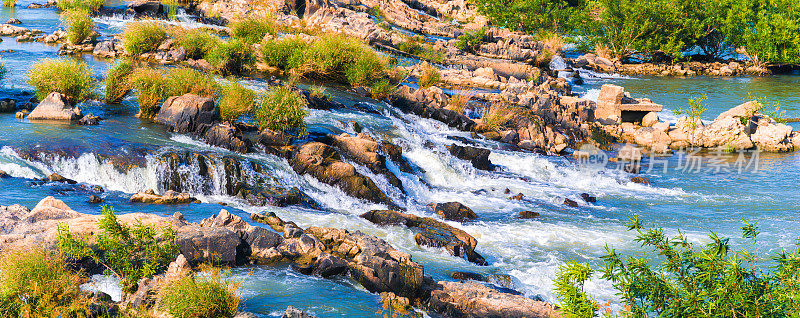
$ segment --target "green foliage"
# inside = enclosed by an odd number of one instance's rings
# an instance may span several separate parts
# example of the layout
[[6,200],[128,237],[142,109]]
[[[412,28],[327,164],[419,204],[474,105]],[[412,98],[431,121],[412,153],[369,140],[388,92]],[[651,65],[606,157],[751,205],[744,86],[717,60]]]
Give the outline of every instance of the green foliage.
[[217,93],[219,86],[212,75],[205,74],[195,69],[183,67],[169,69],[167,76],[165,92],[166,96],[180,96],[186,94],[192,94],[205,97],[214,98]]
[[477,7],[478,12],[488,17],[495,25],[530,33],[545,32],[572,33],[589,21],[589,16],[583,8],[586,0],[569,1],[564,0],[473,0]]
[[4,64],[0,63],[0,80],[4,79],[8,71]]
[[[800,247],[793,252],[782,252],[773,256],[774,266],[767,270],[758,263],[762,258],[755,249],[758,227],[745,219],[742,229],[743,238],[753,244],[753,249],[732,250],[728,238],[723,238],[712,232],[709,236],[710,243],[700,246],[691,243],[681,231],[675,237],[669,238],[660,227],[645,229],[639,219],[635,217],[628,223],[628,229],[637,233],[635,241],[647,250],[627,256],[620,255],[614,249],[607,249],[607,254],[603,257],[602,278],[612,282],[626,309],[623,315],[638,317],[797,317],[800,312]],[[571,287],[580,288],[579,280]]]
[[736,47],[743,46],[746,54],[755,62],[770,62],[782,64],[800,64],[800,3],[789,0],[767,0],[763,1],[749,0],[736,1],[728,0],[728,5],[724,7],[722,28],[730,45]]
[[82,281],[81,274],[70,271],[61,259],[61,255],[46,251],[36,247],[21,249],[4,250],[0,257],[0,317],[89,317],[89,310],[86,305],[90,302],[80,292],[78,287]]
[[466,33],[458,37],[455,45],[458,49],[466,52],[475,53],[482,43],[483,44],[486,40],[486,28],[482,28],[476,31]]
[[59,226],[58,231],[58,239],[61,250],[67,257],[78,259],[89,257],[96,263],[105,267],[107,275],[113,274],[120,278],[126,291],[132,292],[136,290],[139,279],[151,277],[164,269],[175,257],[178,253],[178,247],[175,241],[175,231],[167,226],[158,231],[153,227],[144,224],[139,220],[131,226],[119,222],[112,208],[103,206],[102,217],[98,222],[101,233],[97,235],[96,252],[84,241],[74,235],[67,227]]
[[243,115],[250,112],[252,110],[257,94],[252,90],[235,80],[233,80],[222,87],[222,93],[218,104],[220,112],[220,116],[223,121],[231,123]]
[[232,23],[230,27],[232,32],[233,38],[248,44],[253,44],[261,42],[267,34],[276,34],[277,28],[274,21],[268,18],[249,18]]
[[426,43],[423,37],[417,36],[412,36],[405,41],[400,43],[397,48],[400,50],[410,54],[418,56],[429,61],[440,63],[444,61],[444,53],[431,45]]
[[119,103],[131,89],[131,84],[129,80],[129,76],[133,71],[133,65],[128,60],[118,60],[112,65],[111,65],[105,80],[105,86],[106,90],[104,99],[107,104]]
[[198,275],[184,276],[169,283],[160,289],[158,307],[177,318],[229,318],[237,314],[240,300],[238,293],[239,283],[224,277],[225,273],[221,273],[219,269],[210,269]]
[[164,40],[168,37],[164,26],[162,23],[155,21],[137,21],[129,24],[122,35],[124,40],[124,47],[127,53],[131,55],[136,56],[156,50]]
[[701,119],[702,114],[707,110],[707,107],[702,103],[707,99],[707,95],[705,94],[698,98],[694,97],[688,99],[689,109],[680,108],[672,112],[676,115],[680,115],[685,114],[689,116],[690,120],[690,124],[694,129],[697,124]]
[[3,0],[3,6],[8,7],[14,7],[16,4],[16,0]]
[[261,128],[279,131],[303,130],[305,125],[303,120],[307,113],[305,109],[306,102],[303,96],[296,92],[289,86],[279,86],[271,89],[259,97],[255,111],[255,115]]
[[266,64],[286,70],[297,68],[303,62],[304,52],[309,45],[307,41],[297,36],[286,36],[281,38],[272,38],[261,43],[260,49],[263,60]]
[[91,12],[95,12],[99,10],[105,4],[105,0],[58,0],[56,5],[58,9],[62,11],[77,10],[86,10]]
[[205,58],[206,54],[222,43],[222,40],[218,37],[205,31],[197,29],[193,29],[187,31],[179,36],[177,40],[179,45],[183,47],[186,51],[187,57],[193,59],[201,59]]
[[235,75],[244,75],[251,69],[255,62],[256,57],[252,47],[248,44],[239,40],[233,40],[219,45],[207,54],[206,58],[217,70],[222,76]]
[[594,316],[594,312],[597,305],[595,301],[588,296],[584,290],[584,283],[591,278],[593,271],[587,264],[583,264],[572,261],[564,264],[560,267],[556,274],[555,287],[555,292],[559,299],[562,307],[562,311],[567,317],[584,318],[590,318]]
[[441,75],[440,71],[436,68],[427,64],[421,68],[421,74],[418,80],[418,84],[420,88],[426,88],[437,85],[441,80]]
[[160,71],[150,68],[141,68],[133,71],[130,77],[131,86],[136,89],[138,102],[140,110],[140,117],[149,118],[155,116],[156,107],[166,94],[166,80],[164,76]]
[[73,44],[79,44],[91,36],[94,30],[94,23],[90,16],[89,11],[85,10],[71,10],[62,13],[63,20],[68,24],[67,33],[68,41]]
[[77,103],[91,97],[96,83],[86,63],[81,61],[57,59],[46,59],[33,65],[29,71],[28,75],[30,84],[36,88],[36,96],[40,101],[52,92],[58,92],[66,96],[71,103]]

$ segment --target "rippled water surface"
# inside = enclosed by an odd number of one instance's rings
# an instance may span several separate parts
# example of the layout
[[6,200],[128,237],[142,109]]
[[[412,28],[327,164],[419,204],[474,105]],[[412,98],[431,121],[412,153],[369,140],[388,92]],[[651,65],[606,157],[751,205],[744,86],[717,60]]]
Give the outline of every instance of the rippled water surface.
[[[82,110],[105,118],[99,126],[86,127],[16,120],[13,114],[0,114],[0,168],[16,178],[0,179],[0,205],[21,204],[32,207],[44,196],[53,195],[81,213],[98,213],[100,207],[86,203],[88,193],[54,184],[32,185],[30,180],[55,172],[83,183],[100,185],[108,190],[101,196],[120,213],[143,212],[170,215],[178,210],[194,222],[218,212],[223,207],[247,219],[250,212],[274,211],[283,218],[305,226],[327,226],[358,230],[379,236],[424,265],[427,274],[443,281],[454,270],[512,274],[514,287],[531,297],[540,296],[553,302],[552,283],[558,265],[571,258],[596,263],[607,245],[626,251],[636,248],[623,224],[633,213],[674,233],[683,229],[693,241],[705,242],[709,230],[737,238],[743,217],[759,222],[762,232],[759,245],[764,251],[790,247],[800,235],[799,197],[794,183],[800,178],[800,156],[789,154],[760,154],[758,169],[741,174],[707,169],[679,171],[679,157],[659,158],[651,171],[647,159],[642,173],[654,183],[650,187],[629,182],[630,175],[614,169],[590,170],[576,166],[571,158],[542,156],[504,150],[497,143],[481,140],[473,141],[494,149],[490,159],[501,168],[496,172],[477,171],[468,163],[450,156],[445,147],[457,142],[453,137],[471,138],[469,133],[455,131],[436,121],[406,115],[388,105],[330,88],[326,92],[345,104],[368,101],[381,115],[350,111],[311,111],[306,120],[311,132],[354,133],[346,123],[354,120],[378,138],[386,138],[403,147],[406,158],[421,169],[410,175],[392,167],[406,187],[406,195],[362,166],[356,169],[376,180],[377,185],[410,213],[435,217],[425,206],[432,202],[459,201],[477,211],[479,221],[453,225],[464,229],[479,241],[477,249],[491,264],[482,268],[438,250],[418,247],[411,231],[398,227],[378,227],[357,216],[369,210],[387,207],[350,198],[339,190],[308,177],[295,174],[284,159],[265,154],[239,155],[206,145],[190,136],[166,132],[162,127],[134,118],[137,103],[130,98],[121,105],[84,104]],[[129,204],[130,193],[163,186],[157,156],[165,152],[187,150],[264,165],[283,187],[299,187],[322,205],[322,209],[254,207],[218,191],[215,179],[189,187],[204,203],[172,206]],[[254,267],[237,269],[233,273],[243,281],[244,309],[265,316],[278,316],[288,304],[307,309],[321,317],[379,316],[379,298],[345,278],[330,280],[301,275],[287,268]],[[748,93],[780,102],[788,117],[800,117],[800,76],[777,76],[760,78],[620,78],[590,81],[574,90],[590,99],[604,82],[622,85],[636,97],[647,97],[667,107],[661,117],[669,119],[671,110],[686,106],[686,98],[707,94],[709,109],[703,119],[712,120],[719,113],[742,102]],[[34,60],[57,57],[57,47],[36,43],[19,44],[7,37],[0,43],[1,57],[9,72],[2,84],[3,96],[31,90],[25,74]],[[25,27],[53,32],[60,23],[55,9],[22,9],[28,3],[20,1],[15,9],[1,8],[0,19],[18,17]],[[123,18],[97,18],[102,36],[110,36],[129,20]],[[597,281],[588,287],[602,299],[614,299],[607,284]],[[107,69],[107,62],[85,57],[95,75],[102,79]],[[526,221],[515,217],[522,210],[538,211],[542,217]],[[579,196],[583,192],[598,196],[595,205],[582,202]],[[577,209],[561,205],[565,197],[581,202]],[[525,195],[522,201],[510,201],[504,190]],[[266,86],[261,80],[247,80],[247,84],[259,89]],[[113,160],[132,163],[126,170],[114,166]],[[723,155],[721,160],[735,162],[735,155]],[[185,165],[186,174],[192,174],[194,167]]]

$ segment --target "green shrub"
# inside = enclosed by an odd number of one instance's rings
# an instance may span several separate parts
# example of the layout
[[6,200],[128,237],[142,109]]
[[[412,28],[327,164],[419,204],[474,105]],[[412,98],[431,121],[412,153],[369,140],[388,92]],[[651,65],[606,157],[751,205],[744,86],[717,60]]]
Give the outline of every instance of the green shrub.
[[171,69],[167,73],[165,96],[180,96],[186,94],[193,94],[210,98],[214,98],[219,88],[219,86],[212,75],[205,74],[192,68],[180,67]]
[[14,7],[16,4],[16,0],[3,0],[3,5],[6,7]]
[[483,0],[476,0],[472,1],[477,5],[478,12],[488,17],[495,25],[529,33],[544,32],[554,32],[567,33],[581,27],[588,19],[589,15],[583,10],[586,0],[507,0],[503,1]]
[[80,293],[79,286],[82,281],[81,275],[69,270],[62,260],[61,255],[43,250],[37,247],[31,248],[4,250],[0,257],[0,317],[75,317],[80,315],[89,316],[89,311],[86,306],[90,301]]
[[303,61],[305,51],[309,44],[306,40],[296,36],[287,36],[282,38],[275,38],[262,42],[260,49],[263,60],[266,64],[286,70],[298,67]]
[[222,40],[218,37],[205,31],[197,29],[192,29],[180,35],[177,40],[179,45],[184,47],[188,58],[195,59],[201,59],[205,58],[206,54],[222,43]]
[[119,222],[112,207],[103,206],[102,217],[98,222],[101,232],[97,235],[96,248],[91,248],[88,243],[72,234],[68,227],[59,225],[58,230],[59,247],[65,256],[75,259],[89,257],[98,264],[106,268],[106,275],[113,274],[120,278],[127,293],[136,291],[139,279],[148,278],[166,269],[168,265],[178,254],[178,247],[175,241],[175,231],[168,227],[164,227],[158,232],[154,227],[145,225],[140,221],[131,226]]
[[253,44],[261,42],[267,34],[276,34],[276,27],[274,21],[268,18],[250,18],[234,22],[230,27],[232,32],[233,38],[248,44]]
[[239,283],[225,278],[219,269],[210,269],[196,275],[184,276],[170,282],[161,288],[158,297],[158,307],[177,318],[229,318],[237,314],[240,300],[238,293]]
[[[636,232],[635,241],[647,250],[624,256],[609,248],[599,269],[603,279],[611,281],[625,308],[623,315],[635,317],[796,317],[800,310],[800,246],[793,251],[783,251],[771,257],[760,255],[756,249],[732,250],[728,238],[723,238],[713,233],[709,235],[709,243],[703,246],[694,246],[681,231],[673,238],[668,237],[661,228],[644,229],[640,219],[633,217],[628,225],[628,229]],[[755,247],[758,227],[745,220],[742,230],[743,238]],[[582,290],[583,280],[575,279],[556,283],[565,285],[564,291],[572,287]],[[771,258],[775,264],[768,269],[764,268],[758,262]],[[577,303],[592,302],[587,296]],[[561,271],[570,271],[568,267]]]
[[133,66],[129,61],[123,60],[119,60],[112,65],[111,65],[105,80],[105,86],[106,90],[104,99],[107,104],[119,103],[128,93],[131,89],[131,84],[129,78],[133,70]]
[[95,12],[99,10],[105,4],[105,0],[58,0],[56,5],[58,9],[62,11],[77,10],[86,10],[91,12]]
[[138,102],[140,110],[140,116],[144,118],[149,118],[155,115],[156,107],[166,94],[166,80],[160,71],[150,68],[141,68],[133,71],[130,77],[131,86],[136,89]]
[[481,28],[480,30],[472,32],[468,32],[458,37],[455,45],[458,49],[466,52],[475,53],[478,49],[486,40],[486,28]]
[[36,88],[36,96],[40,101],[52,92],[58,92],[65,95],[71,103],[78,103],[92,96],[95,85],[95,81],[86,63],[72,60],[50,59],[46,59],[33,65],[29,71],[28,75],[30,84]]
[[237,40],[232,41],[221,44],[207,54],[206,60],[214,66],[220,74],[224,76],[233,75],[244,75],[251,69],[255,62],[255,55],[251,46],[244,42]]
[[319,37],[311,43],[305,52],[303,62],[297,69],[300,74],[314,76],[346,83],[352,86],[366,85],[382,77],[385,73],[388,63],[387,59],[359,40],[343,34],[327,34]]
[[391,82],[389,79],[382,79],[373,83],[371,87],[371,92],[372,98],[380,100],[387,98],[392,93],[393,93],[396,87]]
[[425,64],[421,69],[421,74],[418,80],[419,88],[426,88],[437,85],[441,80],[441,74],[438,69],[432,66]]
[[94,31],[94,23],[88,11],[84,10],[73,10],[62,13],[62,17],[68,25],[67,32],[67,38],[70,43],[75,44],[79,44],[91,36]]
[[137,21],[129,24],[122,35],[124,40],[124,47],[127,53],[131,55],[136,56],[156,50],[167,37],[167,33],[162,23],[154,21]]
[[279,131],[300,130],[304,129],[304,122],[303,120],[306,115],[305,107],[306,103],[304,98],[289,86],[274,87],[260,96],[255,109],[255,115],[261,128]]
[[597,303],[592,298],[588,296],[584,290],[585,282],[590,279],[594,271],[587,265],[572,261],[562,265],[556,273],[555,288],[555,293],[561,302],[562,312],[567,317],[593,318],[597,307]]
[[220,112],[220,116],[223,121],[231,123],[243,115],[250,112],[252,109],[257,96],[255,92],[237,81],[233,80],[232,81],[223,86],[221,97],[218,104]]
[[694,129],[701,118],[702,115],[707,109],[703,103],[707,98],[705,94],[698,98],[693,97],[688,99],[689,109],[680,108],[673,111],[674,115],[680,115],[685,114],[689,116],[690,120],[690,124]]

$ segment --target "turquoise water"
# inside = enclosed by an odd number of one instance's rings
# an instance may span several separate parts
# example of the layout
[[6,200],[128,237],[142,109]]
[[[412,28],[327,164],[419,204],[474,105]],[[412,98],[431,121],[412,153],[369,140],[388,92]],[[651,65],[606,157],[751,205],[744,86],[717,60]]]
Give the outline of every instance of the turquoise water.
[[[607,244],[627,252],[637,247],[623,225],[629,216],[637,213],[644,221],[662,226],[671,234],[683,229],[693,241],[704,243],[709,230],[737,238],[743,217],[758,222],[762,232],[758,245],[764,252],[792,246],[800,235],[799,197],[793,185],[800,176],[800,156],[793,154],[760,154],[758,169],[741,174],[703,170],[695,172],[677,170],[679,156],[660,158],[653,171],[647,172],[650,161],[646,158],[644,173],[653,183],[650,187],[629,182],[630,175],[614,169],[590,170],[576,165],[571,158],[542,156],[504,150],[501,144],[483,140],[473,141],[494,149],[490,159],[501,168],[496,172],[477,171],[468,163],[450,156],[445,147],[455,142],[454,137],[471,138],[469,133],[454,131],[441,123],[401,113],[390,106],[328,87],[327,93],[344,104],[368,102],[380,115],[351,111],[312,111],[306,120],[311,132],[354,133],[345,123],[355,121],[379,138],[386,138],[404,147],[404,156],[420,169],[415,174],[398,173],[407,191],[406,195],[363,167],[357,169],[372,178],[391,198],[412,213],[435,217],[425,206],[432,202],[459,201],[474,209],[481,218],[475,222],[453,225],[462,228],[479,240],[477,251],[486,257],[491,266],[477,266],[438,250],[418,247],[411,231],[398,227],[379,227],[357,217],[368,210],[387,207],[350,198],[339,190],[293,172],[284,159],[265,154],[240,155],[206,145],[190,136],[166,132],[161,126],[134,118],[136,103],[131,98],[120,105],[85,104],[81,109],[104,118],[100,125],[88,127],[28,122],[14,118],[14,114],[0,114],[0,168],[16,178],[0,179],[0,205],[21,204],[32,207],[43,197],[52,195],[83,213],[99,213],[99,207],[85,202],[90,193],[74,186],[31,182],[54,171],[87,185],[99,185],[107,189],[101,196],[120,213],[143,212],[170,215],[179,211],[195,222],[224,208],[248,220],[249,212],[271,211],[302,226],[329,226],[361,231],[383,238],[425,266],[426,274],[443,281],[455,270],[511,274],[514,288],[531,297],[540,296],[553,302],[552,283],[558,265],[571,258],[597,263]],[[323,206],[320,210],[292,207],[254,207],[222,193],[211,182],[186,188],[204,202],[199,204],[168,206],[128,204],[130,193],[163,186],[156,157],[162,152],[187,150],[261,164],[285,187],[298,186]],[[379,317],[379,295],[371,294],[347,278],[328,280],[299,274],[285,267],[252,267],[233,270],[243,284],[243,309],[264,316],[279,316],[288,304],[308,310],[321,317]],[[665,105],[664,118],[668,118],[673,108],[686,107],[686,98],[707,94],[709,108],[703,119],[712,120],[719,113],[742,102],[748,92],[780,102],[789,117],[800,117],[798,75],[758,78],[619,78],[588,81],[574,90],[589,97],[605,82],[623,85],[636,97],[647,97]],[[16,95],[31,91],[26,73],[34,60],[57,57],[57,47],[34,43],[17,44],[13,38],[2,38],[0,50],[15,50],[0,55],[9,72],[2,84],[2,95]],[[53,31],[59,22],[54,9],[17,9],[1,8],[0,17],[17,16],[25,26]],[[119,17],[97,19],[102,36],[109,37],[130,20]],[[609,284],[596,280],[587,288],[601,300],[614,300]],[[107,62],[84,58],[99,79],[106,73]],[[525,210],[537,211],[543,216],[530,220],[516,219],[517,212]],[[584,192],[597,196],[597,204],[584,204],[578,195]],[[134,166],[122,172],[109,163],[116,159]],[[524,193],[523,201],[511,201],[503,191],[508,188],[512,194]],[[565,197],[582,203],[577,209],[561,205]],[[245,82],[256,88],[265,88],[264,82],[254,79]],[[721,160],[734,161],[736,155],[723,155]],[[193,167],[185,166],[186,173],[191,174]]]

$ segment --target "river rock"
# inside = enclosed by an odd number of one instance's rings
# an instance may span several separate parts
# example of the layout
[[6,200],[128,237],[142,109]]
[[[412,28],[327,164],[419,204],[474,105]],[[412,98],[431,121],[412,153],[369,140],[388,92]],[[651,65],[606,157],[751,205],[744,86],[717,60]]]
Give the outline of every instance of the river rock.
[[100,117],[89,114],[88,114],[84,116],[78,121],[79,126],[80,125],[86,126],[91,125],[98,125],[100,120],[101,120]]
[[640,176],[635,176],[630,178],[631,182],[640,184],[649,185],[650,185],[650,180],[644,177]]
[[467,260],[480,265],[487,265],[486,260],[474,250],[477,244],[477,240],[466,232],[431,218],[417,216],[390,210],[373,210],[361,215],[361,217],[379,225],[402,225],[411,228],[416,231],[415,240],[418,245],[432,247],[443,247],[453,256],[466,258]]
[[275,131],[268,129],[263,129],[259,134],[258,142],[263,145],[267,147],[283,147],[290,146],[294,140],[294,136],[289,134],[284,131]]
[[178,229],[176,237],[176,242],[181,252],[187,259],[190,263],[195,264],[210,262],[216,264],[232,264],[236,262],[237,258],[237,248],[241,242],[241,238],[239,234],[226,228],[216,227],[208,227],[193,225],[185,225]]
[[69,101],[67,100],[66,96],[57,92],[52,92],[42,101],[35,108],[27,117],[30,120],[56,120],[73,121],[78,119],[81,117],[80,111],[75,108],[70,107]]
[[0,179],[3,178],[9,178],[10,176],[6,171],[2,170],[0,170]]
[[366,166],[373,172],[384,176],[391,185],[403,190],[403,186],[399,178],[392,173],[388,168],[386,164],[386,157],[378,152],[381,148],[379,144],[373,138],[366,134],[362,133],[355,137],[342,133],[344,134],[331,136],[333,143],[348,158]]
[[312,316],[308,314],[303,311],[296,308],[292,306],[288,306],[286,310],[281,317],[282,318],[317,318],[314,316]]
[[136,1],[128,5],[128,10],[133,12],[138,16],[147,16],[154,17],[162,15],[164,13],[163,6],[159,1],[148,1]]
[[538,317],[542,318],[561,317],[555,306],[542,301],[534,300],[521,295],[516,295],[502,292],[479,283],[470,281],[466,282],[440,282],[432,286],[431,295],[426,304],[427,308],[439,313],[443,313],[449,317],[486,317],[525,318]]
[[207,98],[192,94],[186,94],[181,96],[174,96],[169,98],[164,102],[155,119],[157,123],[168,126],[170,131],[181,133],[191,132],[195,132],[203,125],[210,125],[219,118],[213,99]]
[[425,118],[431,118],[443,122],[449,126],[465,131],[470,131],[476,126],[475,122],[462,114],[444,108],[448,102],[448,96],[435,87],[415,90],[407,86],[401,86],[390,95],[389,99],[393,106],[397,107],[405,112],[409,112]]
[[291,154],[290,164],[297,174],[308,174],[325,183],[336,186],[349,195],[361,199],[394,206],[390,199],[378,188],[372,180],[358,173],[352,165],[341,160],[339,153],[332,147],[319,142],[312,142],[297,147]]
[[794,149],[792,141],[788,138],[792,135],[793,130],[791,126],[785,124],[770,122],[762,123],[760,122],[754,134],[749,137],[757,147],[763,151],[774,152],[786,152]]
[[651,127],[658,123],[659,121],[659,117],[657,113],[655,112],[649,112],[643,117],[641,125],[644,127]]
[[431,204],[431,208],[432,208],[434,212],[444,219],[449,220],[462,222],[466,220],[473,220],[479,217],[469,208],[458,202],[448,202],[446,203],[437,203]]
[[96,204],[104,202],[102,201],[104,200],[96,195],[91,195],[88,200],[87,202],[89,203]]
[[251,147],[250,140],[243,137],[241,135],[235,128],[224,124],[215,124],[205,131],[202,138],[203,140],[211,145],[221,147],[233,151],[241,153],[247,153]]
[[111,58],[116,57],[117,53],[116,51],[117,49],[113,40],[109,40],[103,41],[97,43],[94,47],[92,54],[99,57]]
[[520,211],[519,214],[519,218],[522,219],[527,219],[536,218],[540,216],[541,215],[537,212],[531,211]]
[[157,195],[151,190],[143,192],[139,192],[133,195],[129,200],[129,202],[134,203],[163,204],[185,204],[195,202],[198,200],[191,196],[187,193],[179,193],[172,190],[168,190],[162,195]]
[[577,202],[568,198],[565,198],[563,204],[570,207],[577,207],[579,206]]
[[4,100],[0,100],[0,113],[12,113],[16,111],[16,101],[12,99],[2,99]]
[[490,171],[494,170],[494,166],[489,159],[491,151],[488,149],[469,146],[461,146],[454,144],[449,147],[450,154],[460,159],[470,161],[475,169]]
[[588,203],[594,203],[597,201],[596,197],[591,195],[587,193],[581,193],[580,195],[583,200]]
[[53,173],[44,179],[48,180],[46,181],[53,182],[58,182],[72,184],[76,184],[77,182],[73,180],[64,177],[59,174],[55,173]]

